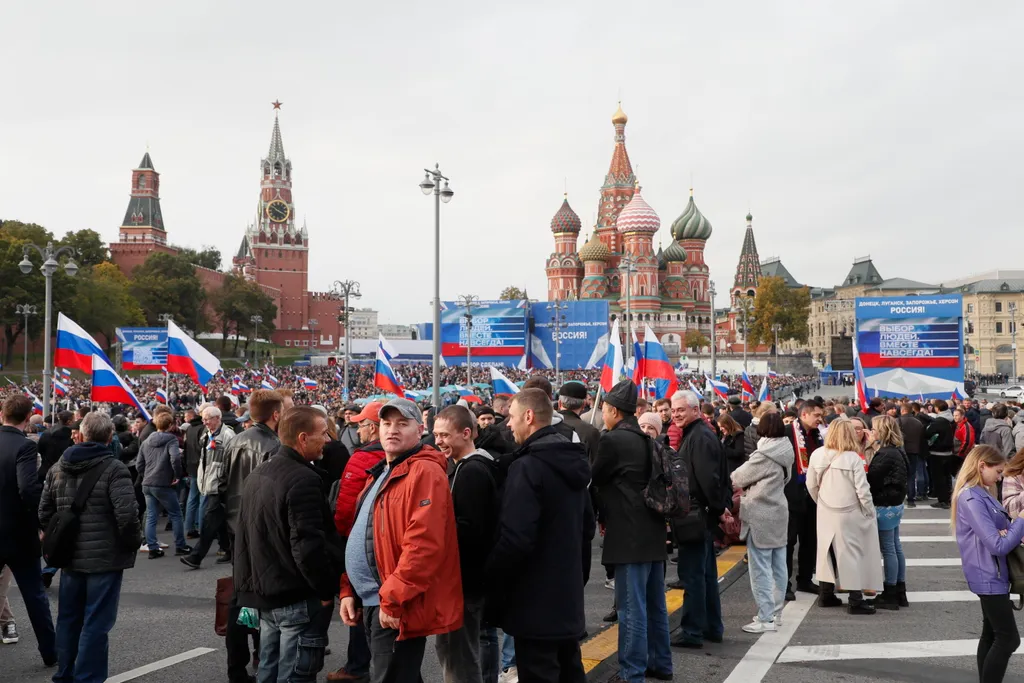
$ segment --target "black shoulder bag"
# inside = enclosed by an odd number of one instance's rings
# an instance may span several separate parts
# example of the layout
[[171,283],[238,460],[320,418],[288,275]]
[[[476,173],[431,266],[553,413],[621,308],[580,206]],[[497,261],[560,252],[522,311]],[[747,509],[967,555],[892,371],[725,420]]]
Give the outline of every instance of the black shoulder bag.
[[73,560],[80,523],[79,516],[86,504],[88,498],[101,476],[115,461],[111,459],[106,463],[95,466],[86,472],[84,476],[79,480],[74,501],[69,509],[57,512],[51,517],[45,532],[42,548],[43,556],[49,567],[62,568],[67,567]]

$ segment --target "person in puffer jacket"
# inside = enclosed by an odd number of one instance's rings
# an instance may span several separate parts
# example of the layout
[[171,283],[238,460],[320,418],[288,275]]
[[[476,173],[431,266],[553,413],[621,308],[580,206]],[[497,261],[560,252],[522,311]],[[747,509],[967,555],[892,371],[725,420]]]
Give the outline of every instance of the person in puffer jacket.
[[162,412],[155,416],[153,422],[157,431],[141,445],[136,465],[147,507],[145,532],[151,560],[165,556],[157,540],[157,518],[160,507],[165,510],[171,523],[175,539],[175,555],[182,556],[190,552],[191,548],[186,545],[181,508],[175,486],[185,474],[177,437],[169,431],[174,421],[173,414]]
[[1019,517],[1012,521],[992,494],[1006,464],[1005,457],[992,446],[978,445],[969,453],[962,466],[953,491],[951,516],[962,561],[962,568],[970,590],[979,597],[983,620],[977,655],[980,680],[985,683],[1002,681],[1011,655],[1017,650],[1021,642],[1009,593],[1010,587],[1006,556],[1019,547],[1024,537],[1024,519]]
[[1011,458],[1016,451],[1011,427],[1008,417],[1007,407],[1000,403],[992,407],[992,416],[983,426],[979,442],[995,447],[1007,458]]
[[[85,442],[69,448],[47,474],[39,506],[39,523],[44,530],[54,515],[71,508],[80,481],[87,471],[96,467],[104,467],[79,516],[80,524],[71,563],[63,569],[60,581],[58,614],[56,626],[58,665],[54,680],[106,680],[108,676],[108,635],[116,621],[123,570],[133,568],[142,538],[134,489],[126,464],[115,459],[108,445],[113,435],[113,425],[109,417],[95,411],[86,416],[79,427]],[[88,647],[79,648],[79,643],[88,643]]]

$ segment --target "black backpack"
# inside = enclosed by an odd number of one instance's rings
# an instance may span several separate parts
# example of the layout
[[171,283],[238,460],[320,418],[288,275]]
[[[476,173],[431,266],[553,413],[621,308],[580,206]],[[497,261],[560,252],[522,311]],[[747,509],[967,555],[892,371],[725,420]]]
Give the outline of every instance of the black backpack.
[[115,461],[112,457],[108,462],[93,467],[79,480],[74,501],[69,509],[56,512],[51,518],[46,529],[42,546],[43,556],[48,566],[56,568],[66,568],[73,560],[80,523],[79,517],[93,489],[101,476]]
[[648,508],[663,515],[669,520],[681,520],[686,517],[690,510],[690,496],[687,465],[679,454],[656,440],[648,438],[651,472],[647,486],[643,490],[644,501]]

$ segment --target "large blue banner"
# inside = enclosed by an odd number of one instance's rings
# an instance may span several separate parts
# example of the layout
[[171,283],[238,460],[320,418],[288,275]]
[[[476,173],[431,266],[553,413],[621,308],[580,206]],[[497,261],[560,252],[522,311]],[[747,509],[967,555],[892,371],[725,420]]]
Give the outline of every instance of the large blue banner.
[[453,366],[465,365],[468,346],[471,347],[473,364],[512,366],[518,365],[524,355],[527,343],[527,316],[530,303],[526,300],[507,301],[480,301],[471,306],[472,325],[466,315],[468,310],[456,302],[441,302],[441,354],[446,365]]
[[958,293],[929,296],[856,298],[856,330],[857,352],[864,372],[869,398],[874,396],[922,398],[949,398],[955,389],[962,389],[964,377],[962,299]]
[[166,327],[148,328],[130,327],[116,329],[117,336],[122,345],[122,366],[124,370],[159,370],[166,366],[168,348]]
[[600,367],[603,363],[609,332],[609,303],[605,300],[560,302],[562,320],[559,324],[559,341],[556,346],[553,304],[546,302],[532,303],[531,308],[532,326],[530,349],[532,368],[555,368],[556,353],[560,352],[559,368],[564,369],[580,369]]

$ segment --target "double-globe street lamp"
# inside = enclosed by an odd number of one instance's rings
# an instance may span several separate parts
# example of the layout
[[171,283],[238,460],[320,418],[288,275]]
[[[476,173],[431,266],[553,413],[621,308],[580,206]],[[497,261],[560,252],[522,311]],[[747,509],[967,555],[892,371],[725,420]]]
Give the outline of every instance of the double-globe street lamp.
[[[167,401],[170,402],[169,375],[166,365],[163,368],[164,372],[165,384],[164,389]],[[174,318],[174,314],[168,313],[162,313],[158,315],[158,320],[163,323],[165,328],[169,322],[173,322]]]
[[37,314],[37,306],[29,304],[18,304],[16,307],[16,314],[24,316],[25,319],[23,328],[24,340],[24,351],[23,360],[24,364],[23,377],[23,382],[26,386],[29,382],[28,363],[29,333],[29,316]]
[[[440,308],[440,202],[449,203],[455,193],[449,187],[449,179],[442,174],[439,169],[439,164],[435,164],[435,170],[425,169],[425,176],[419,186],[424,195],[435,194],[435,266],[433,316],[433,329],[432,378],[433,382],[432,403],[436,410],[440,408]],[[443,189],[440,181],[444,181]]]
[[310,330],[311,337],[310,342],[310,348],[312,353],[313,348],[317,347],[315,332],[315,328],[319,323],[318,319],[314,318],[310,318],[308,321],[308,326]]
[[361,298],[360,284],[352,279],[344,281],[335,281],[332,287],[334,296],[344,299],[343,311],[344,333],[343,376],[343,400],[347,402],[349,398],[349,357],[350,353],[349,326],[350,298]]
[[69,246],[62,246],[55,249],[52,242],[48,242],[45,248],[41,248],[33,243],[29,243],[23,246],[23,258],[18,267],[24,275],[29,275],[33,268],[33,262],[28,258],[33,249],[42,258],[43,263],[40,269],[45,279],[44,334],[43,396],[42,396],[44,419],[49,416],[50,410],[52,364],[51,351],[52,287],[53,276],[60,266],[59,259],[64,254],[69,254],[69,259],[64,265],[64,269],[68,276],[73,277],[77,274],[79,268],[72,257],[77,251]]
[[546,310],[551,312],[552,317],[551,324],[553,328],[555,345],[555,358],[556,388],[560,388],[562,384],[562,378],[560,366],[560,346],[561,328],[566,319],[564,312],[569,308],[567,304],[557,299],[546,305]]
[[472,308],[480,303],[479,297],[475,295],[460,295],[458,298],[458,306],[465,308],[466,312],[463,317],[466,322],[466,358],[467,380],[467,388],[472,392],[471,357],[473,319]]

